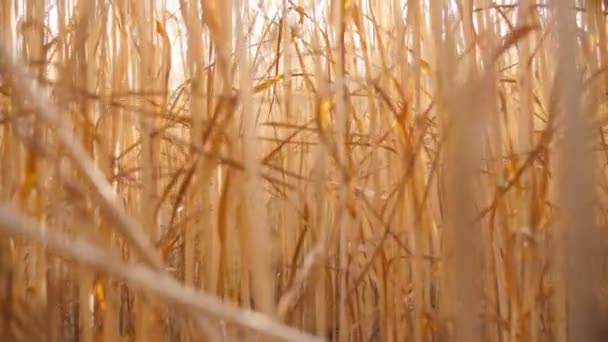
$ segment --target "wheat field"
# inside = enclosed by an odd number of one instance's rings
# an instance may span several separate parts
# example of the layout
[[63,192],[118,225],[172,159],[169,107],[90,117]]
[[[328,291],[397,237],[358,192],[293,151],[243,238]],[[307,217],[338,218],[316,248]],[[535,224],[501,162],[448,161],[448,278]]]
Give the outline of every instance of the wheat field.
[[608,145],[607,0],[338,0],[330,1],[298,0],[1,0],[0,9],[0,337],[4,341],[453,341],[474,342],[605,341],[608,337],[608,239]]

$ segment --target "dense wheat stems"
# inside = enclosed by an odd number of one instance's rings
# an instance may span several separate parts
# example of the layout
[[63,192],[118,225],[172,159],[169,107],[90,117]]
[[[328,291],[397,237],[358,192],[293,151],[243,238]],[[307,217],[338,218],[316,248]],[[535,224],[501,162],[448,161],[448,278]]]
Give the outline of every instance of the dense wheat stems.
[[353,341],[594,341],[603,339],[606,315],[605,276],[607,209],[606,141],[608,72],[607,1],[375,0],[186,1],[182,0],[3,0],[0,5],[0,302],[0,339],[29,340],[45,335],[52,341],[310,340]]

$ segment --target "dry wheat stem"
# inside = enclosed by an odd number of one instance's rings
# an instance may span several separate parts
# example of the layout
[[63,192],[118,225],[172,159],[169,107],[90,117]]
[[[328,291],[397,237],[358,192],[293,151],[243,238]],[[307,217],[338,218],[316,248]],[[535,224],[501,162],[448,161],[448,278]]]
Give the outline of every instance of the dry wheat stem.
[[118,198],[112,186],[108,183],[103,174],[94,164],[82,146],[74,138],[67,123],[68,118],[55,104],[43,89],[24,67],[17,61],[13,61],[7,47],[3,46],[0,49],[0,74],[4,75],[11,83],[15,100],[31,104],[36,114],[53,129],[60,143],[78,167],[91,183],[96,191],[107,218],[114,221],[129,240],[139,251],[146,262],[158,269],[162,268],[162,262],[138,223],[127,215],[123,208],[119,205]]
[[181,285],[178,281],[169,276],[142,265],[127,265],[119,259],[87,241],[80,239],[73,240],[62,234],[46,231],[30,219],[20,216],[12,205],[5,205],[0,206],[0,226],[3,231],[14,236],[24,236],[32,240],[45,245],[51,250],[65,257],[73,258],[82,264],[93,267],[106,273],[126,280],[144,290],[155,294],[191,312],[200,312],[225,321],[277,338],[287,341],[322,341],[322,339],[303,333],[295,329],[276,322],[265,315],[251,310],[241,309],[225,304],[218,298],[204,294],[192,288]]

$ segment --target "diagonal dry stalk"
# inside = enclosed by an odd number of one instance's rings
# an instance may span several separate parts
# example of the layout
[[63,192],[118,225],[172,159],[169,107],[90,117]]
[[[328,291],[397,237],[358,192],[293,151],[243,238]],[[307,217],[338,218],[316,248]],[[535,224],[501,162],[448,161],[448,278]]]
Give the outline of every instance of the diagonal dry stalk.
[[47,233],[34,222],[19,215],[13,206],[3,205],[0,209],[0,227],[4,232],[26,237],[39,243],[44,243],[53,251],[65,257],[73,258],[83,264],[90,266],[117,277],[122,278],[175,304],[192,313],[202,312],[215,318],[222,319],[285,341],[320,341],[322,340],[302,333],[297,330],[278,323],[264,315],[250,310],[239,309],[225,304],[217,298],[203,294],[190,287],[185,287],[172,277],[142,265],[128,265],[105,251],[87,241],[80,239],[73,241],[60,234]]
[[11,83],[15,98],[19,101],[26,101],[30,103],[41,120],[51,127],[55,133],[59,142],[69,155],[75,164],[92,185],[100,201],[102,209],[105,213],[106,219],[112,221],[120,228],[122,232],[139,251],[144,261],[156,268],[162,268],[162,261],[147,238],[139,224],[130,217],[119,204],[115,192],[102,173],[93,163],[81,145],[75,141],[68,127],[67,121],[59,109],[49,97],[47,92],[43,90],[21,63],[14,61],[7,47],[3,46],[0,49],[0,71]]
[[[101,201],[101,208],[105,213],[104,217],[111,223],[115,224],[129,241],[138,248],[145,262],[155,269],[165,271],[159,255],[155,250],[140,226],[124,210],[118,203],[115,192],[105,178],[88,157],[82,146],[74,140],[67,127],[66,121],[61,120],[59,109],[38,85],[36,81],[24,70],[23,66],[16,62],[10,62],[8,51],[0,48],[0,69],[12,82],[12,88],[18,101],[31,102],[36,111],[43,121],[53,128],[63,148],[67,150],[73,161],[80,167],[81,171],[92,185]],[[212,333],[213,329],[203,318],[199,318],[199,323]],[[85,295],[81,298],[81,302],[88,302]]]

